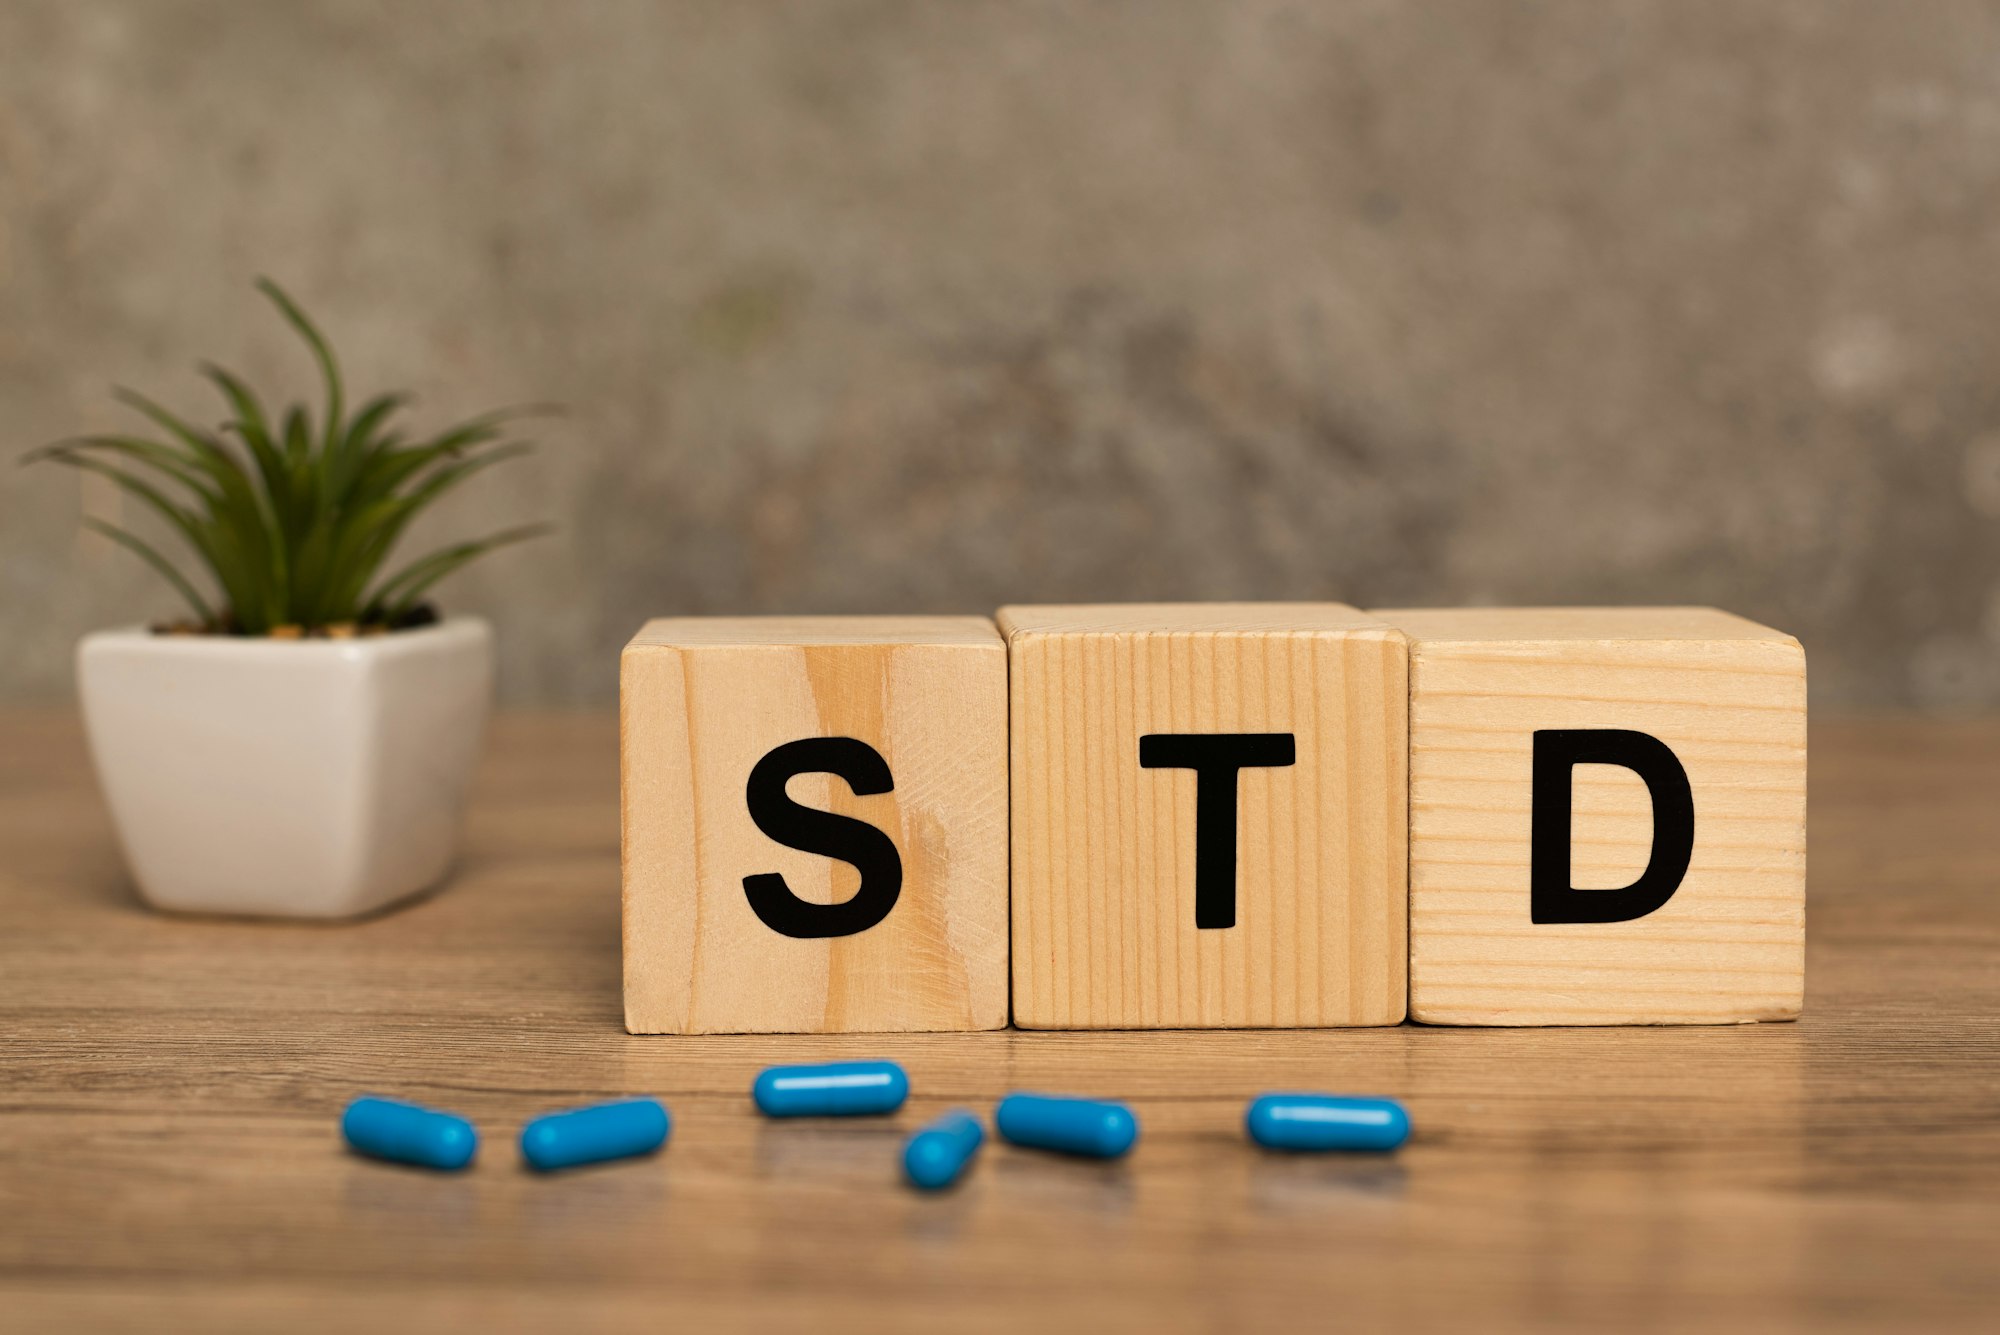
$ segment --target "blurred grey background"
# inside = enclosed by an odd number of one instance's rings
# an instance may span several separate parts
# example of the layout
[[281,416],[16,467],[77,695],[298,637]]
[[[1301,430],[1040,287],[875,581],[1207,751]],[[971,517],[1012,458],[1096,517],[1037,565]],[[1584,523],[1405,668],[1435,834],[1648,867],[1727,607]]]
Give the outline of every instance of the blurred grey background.
[[[1820,706],[1980,710],[2000,700],[2000,4],[1921,0],[1648,2],[612,3],[5,2],[0,29],[0,455],[123,420],[105,391],[116,381],[210,413],[194,363],[211,356],[303,393],[311,368],[249,284],[262,271],[287,284],[330,330],[359,388],[415,387],[421,424],[524,398],[567,403],[538,455],[469,486],[412,544],[548,516],[561,534],[492,558],[442,588],[442,602],[499,623],[505,697],[516,704],[603,704],[615,695],[615,649],[650,614],[770,611],[985,611],[1004,601],[1335,597],[1361,603],[1711,601],[1801,635]],[[0,485],[0,701],[62,699],[80,632],[176,610],[152,574],[77,525],[119,499],[65,471],[7,467]]]

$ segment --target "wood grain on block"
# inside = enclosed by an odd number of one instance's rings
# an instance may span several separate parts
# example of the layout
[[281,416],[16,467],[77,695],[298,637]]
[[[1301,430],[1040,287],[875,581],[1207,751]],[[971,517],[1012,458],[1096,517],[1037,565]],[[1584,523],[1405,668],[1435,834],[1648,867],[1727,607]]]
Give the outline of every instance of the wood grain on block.
[[[1395,1024],[1405,1016],[1407,657],[1402,633],[1339,603],[1004,607],[998,616],[1011,656],[1014,1021],[1030,1028],[1286,1027]],[[1197,790],[1222,776],[1190,767],[1185,742],[1152,742],[1142,764],[1142,738],[1217,736],[1258,738],[1234,778],[1234,881],[1208,879],[1198,906],[1197,804],[1227,799],[1226,784],[1200,799]],[[1233,926],[1198,926],[1198,912],[1226,912]]]
[[[1001,1028],[1007,1022],[1007,677],[1004,645],[989,619],[973,617],[668,618],[651,622],[628,644],[621,659],[621,745],[624,870],[624,984],[627,1028],[636,1033],[908,1031]],[[775,929],[754,906],[745,878],[783,877],[782,888],[808,907],[878,898],[861,864],[817,852],[823,833],[792,847],[771,836],[752,812],[750,776],[775,749],[805,740],[843,738],[878,755],[892,786],[860,795],[837,771],[805,770],[776,780],[776,800],[860,821],[888,836],[901,877],[892,907],[875,923],[845,936],[798,936]],[[881,839],[851,824],[840,828],[881,849]]]
[[[1794,638],[1730,614],[1706,608],[1486,609],[1381,611],[1373,614],[1409,633],[1411,654],[1410,1011],[1415,1020],[1440,1024],[1531,1025],[1736,1022],[1797,1017],[1802,1006],[1805,869],[1806,701],[1804,652]],[[1531,855],[1538,820],[1532,795],[1538,732],[1570,737],[1637,732],[1662,742],[1684,773],[1684,784],[1666,771],[1657,795],[1637,770],[1606,763],[1568,763],[1547,739],[1547,773],[1570,779],[1569,880],[1537,881]],[[1642,882],[1658,851],[1663,872],[1677,865],[1655,800],[1673,804],[1676,786],[1692,804],[1691,845],[1684,845],[1685,874],[1659,907],[1624,921],[1571,921],[1562,910],[1550,916],[1530,888],[1543,883],[1574,890],[1557,904],[1591,905],[1590,896]]]

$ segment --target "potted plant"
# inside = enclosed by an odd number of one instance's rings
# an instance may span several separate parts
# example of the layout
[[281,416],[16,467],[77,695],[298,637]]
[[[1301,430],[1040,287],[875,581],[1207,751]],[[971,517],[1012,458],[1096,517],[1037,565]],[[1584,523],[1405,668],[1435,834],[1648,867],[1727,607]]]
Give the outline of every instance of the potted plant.
[[390,569],[388,562],[410,522],[471,475],[530,448],[504,436],[519,409],[490,413],[412,441],[394,425],[407,396],[384,393],[348,412],[337,360],[322,333],[276,284],[257,284],[309,348],[325,385],[321,413],[299,403],[272,417],[248,385],[222,367],[203,366],[229,408],[218,430],[199,428],[134,391],[118,391],[160,434],[79,436],[33,452],[26,461],[58,463],[103,476],[161,518],[192,551],[205,581],[129,530],[87,517],[83,523],[141,558],[185,599],[190,617],[167,624],[90,633],[78,647],[80,693],[91,752],[131,871],[143,896],[158,908],[188,912],[331,918],[363,914],[435,886],[448,871],[492,693],[491,628],[477,617],[438,618],[424,598],[437,582],[485,552],[542,531],[528,526],[442,547]]

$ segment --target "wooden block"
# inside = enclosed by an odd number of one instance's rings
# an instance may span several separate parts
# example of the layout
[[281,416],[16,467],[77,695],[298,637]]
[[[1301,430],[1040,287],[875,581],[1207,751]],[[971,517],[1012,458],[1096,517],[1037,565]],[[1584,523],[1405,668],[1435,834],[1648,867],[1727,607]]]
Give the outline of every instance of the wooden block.
[[998,618],[1010,650],[1014,1022],[1029,1028],[1287,1027],[1394,1024],[1405,1016],[1406,642],[1401,633],[1344,604],[1218,604],[1002,608]]
[[1537,1025],[1736,1022],[1797,1017],[1802,1006],[1805,867],[1806,701],[1803,649],[1791,636],[1706,608],[1381,610],[1374,614],[1411,636],[1410,1010],[1413,1019],[1438,1024]]
[[654,620],[629,643],[620,660],[626,1028],[635,1033],[820,1032],[996,1029],[1007,1022],[1006,650],[991,621],[982,617],[776,617]]

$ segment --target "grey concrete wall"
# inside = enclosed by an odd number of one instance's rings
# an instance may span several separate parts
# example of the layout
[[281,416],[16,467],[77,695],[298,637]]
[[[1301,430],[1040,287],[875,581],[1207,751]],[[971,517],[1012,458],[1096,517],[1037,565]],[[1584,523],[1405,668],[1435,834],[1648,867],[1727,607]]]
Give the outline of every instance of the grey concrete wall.
[[[104,388],[125,381],[201,407],[193,362],[210,355],[303,390],[308,369],[248,287],[258,271],[288,282],[331,329],[362,386],[413,385],[431,419],[526,397],[567,402],[540,455],[467,491],[423,536],[550,516],[561,536],[494,559],[446,588],[448,603],[498,620],[507,697],[528,704],[608,701],[617,645],[648,614],[752,611],[985,610],[1004,600],[1339,597],[1365,603],[1655,601],[1717,602],[1801,634],[1822,706],[1987,708],[2000,694],[2000,5],[1930,0],[1219,3],[6,3],[0,6],[0,451],[119,421]],[[78,633],[172,608],[149,574],[77,526],[118,500],[64,472],[0,468],[0,699],[61,699]]]

